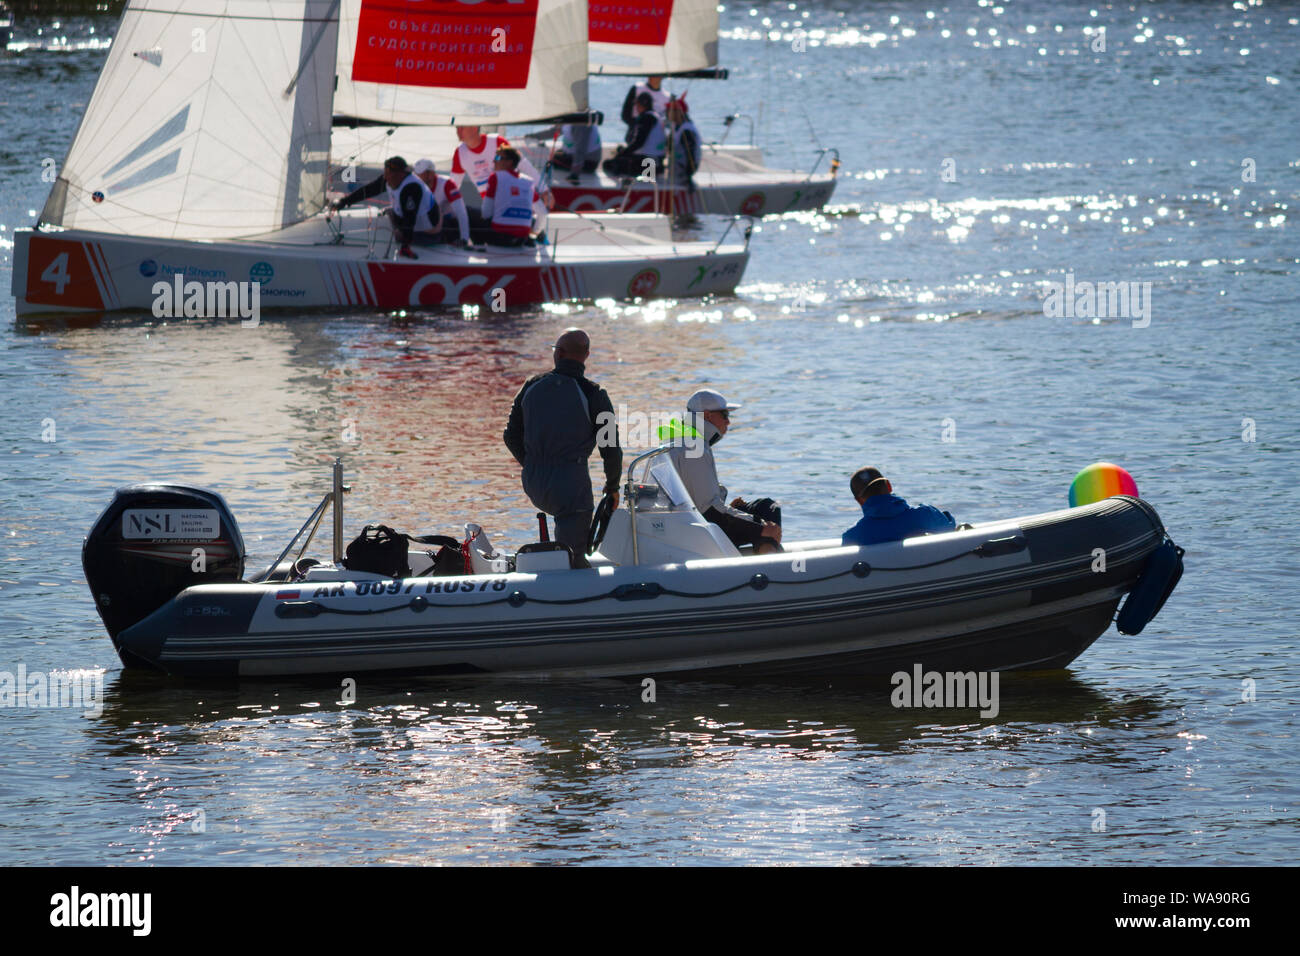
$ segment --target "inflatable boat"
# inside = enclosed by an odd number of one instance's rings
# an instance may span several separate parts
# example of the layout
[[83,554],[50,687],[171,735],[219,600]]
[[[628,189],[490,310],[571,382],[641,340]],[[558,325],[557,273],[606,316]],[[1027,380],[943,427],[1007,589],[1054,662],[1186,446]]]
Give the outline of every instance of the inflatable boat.
[[[697,512],[663,448],[632,461],[619,509],[598,509],[587,559],[558,544],[534,542],[513,553],[495,548],[477,526],[468,524],[465,538],[404,538],[385,565],[342,543],[342,466],[335,463],[333,487],[269,569],[245,581],[243,537],[224,499],[212,491],[169,483],[122,488],[93,527],[83,547],[83,566],[97,607],[124,665],[183,675],[239,677],[397,673],[539,678],[636,677],[686,674],[729,678],[832,677],[885,674],[912,669],[979,671],[1064,668],[1108,629],[1123,598],[1120,629],[1135,634],[1159,611],[1181,574],[1181,557],[1151,505],[1134,497],[1113,497],[1094,504],[867,547],[843,547],[838,539],[786,544],[783,554],[744,555]],[[334,528],[333,560],[314,560],[305,554],[331,509]]]

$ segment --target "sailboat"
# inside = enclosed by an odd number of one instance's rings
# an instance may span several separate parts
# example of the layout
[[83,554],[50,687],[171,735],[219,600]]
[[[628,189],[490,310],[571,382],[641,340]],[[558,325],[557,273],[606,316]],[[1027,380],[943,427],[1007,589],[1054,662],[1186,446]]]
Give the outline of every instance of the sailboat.
[[[445,2],[432,9],[417,0],[341,0],[329,192],[340,196],[379,176],[386,159],[397,154],[409,161],[432,158],[440,175],[447,173],[459,143],[456,126],[478,126],[486,132],[503,132],[506,126],[566,120],[593,121],[587,109],[587,8],[585,0],[530,0],[531,5],[499,0],[478,4],[474,11]],[[544,227],[549,239],[560,244],[671,243],[671,221],[664,217],[560,214],[545,215]],[[515,38],[491,32],[517,24],[527,10],[526,52],[517,48]],[[460,186],[468,203],[478,202],[477,191],[468,177]],[[419,51],[433,49],[428,58]]]
[[[726,234],[716,242],[675,243],[662,231],[603,233],[597,229],[537,248],[462,250],[447,246],[415,247],[414,258],[400,258],[390,228],[375,217],[324,217],[339,34],[339,0],[191,0],[180,10],[167,0],[129,0],[100,78],[35,228],[16,231],[13,282],[17,313],[149,310],[184,293],[185,314],[208,315],[214,299],[221,315],[237,291],[265,307],[390,309],[458,305],[502,309],[566,299],[702,296],[733,291],[748,261],[747,234]],[[530,0],[520,3],[486,1],[457,9],[459,29],[502,29],[516,73],[532,76],[535,54],[568,28],[586,30],[582,0]],[[445,14],[423,14],[424,5],[393,1],[373,3],[372,49],[385,44],[390,65],[419,59],[401,44]],[[449,63],[442,54],[419,62]]]
[[[558,181],[553,189],[558,207],[574,210],[620,209],[627,212],[659,211],[680,214],[712,214],[758,216],[822,208],[834,191],[839,164],[838,151],[824,148],[810,172],[766,168],[761,150],[753,146],[705,143],[700,167],[694,175],[694,190],[672,181],[670,168],[666,182],[636,181],[629,188],[601,172],[581,174],[576,185]],[[663,0],[650,6],[589,0],[589,71],[594,75],[726,79],[727,71],[718,67],[719,11],[716,0]],[[534,150],[534,162],[544,158],[544,151]],[[817,172],[823,159],[829,160],[825,171]]]

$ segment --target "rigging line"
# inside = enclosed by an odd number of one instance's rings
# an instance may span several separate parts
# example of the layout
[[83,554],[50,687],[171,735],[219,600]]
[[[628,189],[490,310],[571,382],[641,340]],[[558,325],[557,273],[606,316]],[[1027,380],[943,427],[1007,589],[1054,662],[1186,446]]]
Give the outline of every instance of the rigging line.
[[813,123],[804,103],[800,100],[800,106],[801,112],[808,126],[811,137],[815,145],[820,149],[824,148],[817,134]]

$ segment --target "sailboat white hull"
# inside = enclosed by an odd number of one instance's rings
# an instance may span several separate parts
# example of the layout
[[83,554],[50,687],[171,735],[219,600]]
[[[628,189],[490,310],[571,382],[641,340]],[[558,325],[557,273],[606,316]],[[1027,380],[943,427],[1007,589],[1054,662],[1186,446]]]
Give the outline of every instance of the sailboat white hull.
[[[579,212],[618,210],[623,212],[761,217],[823,208],[833,195],[837,180],[833,173],[811,173],[765,167],[762,152],[754,147],[706,144],[700,170],[695,174],[695,190],[664,183],[634,182],[630,189],[602,172],[580,174],[577,185],[567,182],[565,170],[552,170],[550,186],[556,201],[556,210]],[[435,127],[410,127],[391,131],[391,136],[345,128],[333,129],[333,156],[347,158],[335,171],[329,188],[338,196],[380,175],[384,159],[397,152],[406,158],[434,156],[438,170],[450,169],[452,146],[445,131]],[[549,148],[521,143],[522,151],[539,170],[546,167],[550,154]],[[349,169],[350,183],[338,178],[344,168]],[[614,154],[612,148],[606,147],[605,158]]]
[[761,173],[700,173],[695,177],[696,189],[636,182],[630,188],[622,187],[605,175],[583,175],[576,186],[558,180],[553,186],[557,209],[576,211],[620,209],[632,213],[658,212],[675,215],[741,215],[753,217],[820,209],[830,200],[836,181],[830,174],[799,177],[793,173],[783,179],[777,171],[766,171],[769,175]]
[[[732,147],[706,144],[700,168],[694,177],[694,190],[669,183],[634,182],[629,189],[601,171],[580,174],[576,185],[568,182],[563,171],[555,171],[553,186],[557,209],[580,211],[619,209],[624,212],[643,213],[739,215],[754,217],[820,209],[829,202],[837,182],[834,173],[806,173],[765,167],[761,151],[752,147]],[[545,163],[546,153],[538,150],[532,161]],[[613,155],[608,147],[605,156]]]
[[394,258],[382,230],[337,242],[338,235],[320,218],[266,236],[218,242],[130,237],[76,230],[16,231],[13,286],[17,314],[154,310],[160,299],[159,283],[190,282],[209,283],[258,282],[260,309],[338,308],[376,310],[468,305],[497,310],[567,300],[700,297],[734,292],[749,258],[745,244],[677,243],[643,238],[620,246],[606,237],[521,249],[489,248],[485,251],[462,251],[449,246],[415,247],[416,260]]

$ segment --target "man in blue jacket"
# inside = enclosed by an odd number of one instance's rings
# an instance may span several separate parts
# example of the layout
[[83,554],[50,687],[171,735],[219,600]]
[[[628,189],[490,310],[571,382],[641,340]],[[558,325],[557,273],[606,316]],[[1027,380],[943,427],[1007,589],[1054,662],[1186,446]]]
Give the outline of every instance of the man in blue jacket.
[[955,529],[955,521],[949,513],[927,505],[912,507],[902,498],[892,494],[892,485],[877,468],[866,467],[852,475],[850,486],[854,498],[862,506],[863,518],[842,535],[843,546],[879,544],[925,534],[950,532]]

